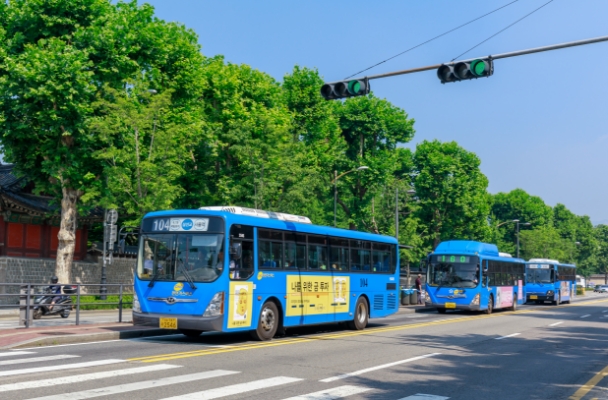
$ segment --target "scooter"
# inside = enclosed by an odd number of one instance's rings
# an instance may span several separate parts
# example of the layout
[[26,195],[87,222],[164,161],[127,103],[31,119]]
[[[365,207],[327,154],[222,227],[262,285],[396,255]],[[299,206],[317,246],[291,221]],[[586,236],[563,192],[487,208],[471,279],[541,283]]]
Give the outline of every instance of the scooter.
[[[42,295],[35,297],[34,301],[33,316],[32,314],[33,319],[39,319],[44,315],[53,315],[58,314],[63,318],[68,318],[73,307],[72,304],[72,300],[70,296],[62,296],[53,292],[52,288],[45,288]],[[64,294],[71,294],[74,292],[74,288],[65,285],[62,289]],[[52,309],[50,309],[53,298],[58,296],[62,297],[57,301],[55,303]]]

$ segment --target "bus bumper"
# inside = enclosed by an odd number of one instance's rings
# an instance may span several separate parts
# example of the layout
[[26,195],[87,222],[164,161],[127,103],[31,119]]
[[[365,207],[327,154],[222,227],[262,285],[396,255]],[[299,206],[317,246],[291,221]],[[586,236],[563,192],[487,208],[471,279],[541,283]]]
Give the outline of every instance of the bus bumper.
[[177,318],[177,325],[178,329],[186,329],[206,331],[222,331],[224,315],[222,315],[215,317],[203,317],[178,315],[180,316],[151,313],[143,313],[133,312],[133,325],[140,326],[146,326],[158,328],[160,327],[160,318]]
[[449,310],[462,310],[475,311],[479,311],[481,310],[479,305],[454,304],[456,305],[454,306],[447,307],[446,308],[445,303],[433,303],[427,302],[425,303],[426,307],[431,307]]
[[527,295],[526,301],[527,300],[528,302],[537,301],[543,302],[546,301],[554,301],[554,295],[549,296],[543,295]]

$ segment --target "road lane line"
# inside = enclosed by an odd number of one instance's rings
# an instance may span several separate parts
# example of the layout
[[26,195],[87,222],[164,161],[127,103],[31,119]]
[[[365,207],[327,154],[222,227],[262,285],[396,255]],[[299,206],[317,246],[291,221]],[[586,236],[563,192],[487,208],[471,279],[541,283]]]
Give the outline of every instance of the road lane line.
[[409,396],[398,400],[447,400],[450,398],[448,397],[425,394],[415,394],[417,395]]
[[34,381],[30,381],[8,384],[0,385],[0,392],[5,392],[17,390],[24,390],[57,385],[83,382],[93,380],[136,374],[141,373],[145,373],[182,367],[178,365],[160,364],[155,364],[149,366],[123,369],[86,374],[48,379]]
[[608,310],[603,310],[602,313],[607,313],[608,311]]
[[561,322],[557,322],[549,325],[551,327],[559,325],[563,323],[563,321],[559,321]]
[[512,334],[496,338],[494,339],[497,340],[501,340],[503,339],[512,337],[520,335],[522,333],[514,333]]
[[590,314],[586,314],[580,317],[582,320],[582,318],[586,318],[592,315]]
[[[160,362],[191,357],[197,357],[237,351],[249,350],[293,344],[298,344],[322,340],[329,340],[364,335],[371,335],[380,333],[412,329],[456,323],[460,322],[477,321],[483,320],[489,318],[499,318],[514,315],[519,315],[537,312],[554,311],[554,308],[547,307],[545,308],[533,308],[515,311],[507,311],[496,314],[484,315],[479,315],[467,317],[458,317],[427,322],[405,324],[401,325],[378,328],[371,328],[366,330],[346,332],[334,334],[321,334],[298,339],[282,339],[261,343],[239,345],[223,349],[213,349],[201,350],[163,354],[128,359],[127,361],[156,362]],[[567,304],[560,307],[560,309],[582,305],[588,305],[608,301],[608,299],[587,301],[583,304]]]
[[275,377],[266,379],[227,386],[217,388],[188,394],[184,395],[161,399],[162,400],[188,400],[213,399],[250,392],[250,391],[268,388],[304,380],[299,378],[283,377]]
[[34,354],[37,352],[21,351],[17,351],[13,352],[5,353],[0,353],[0,357],[4,357],[11,356],[29,354]]
[[8,360],[0,361],[0,366],[6,365],[10,365],[28,363],[38,362],[51,361],[63,359],[76,358],[81,357],[77,355],[56,355],[54,356],[49,356],[29,358],[24,359]]
[[[236,371],[216,370],[204,372],[157,379],[139,382],[125,384],[75,392],[36,398],[31,400],[75,400],[86,399],[103,396],[112,395],[164,386],[218,377],[240,373]],[[119,398],[125,398],[121,396]]]
[[373,389],[365,387],[348,385],[338,387],[334,388],[297,396],[288,398],[283,400],[336,400],[345,397],[361,393],[368,391]]
[[53,371],[63,370],[67,369],[86,368],[95,366],[99,366],[112,364],[121,363],[125,362],[127,360],[115,359],[108,359],[104,360],[96,361],[79,363],[62,365],[58,365],[32,368],[15,370],[5,371],[0,371],[0,377],[12,376],[33,373]]
[[369,372],[375,371],[381,369],[387,368],[398,365],[415,361],[435,356],[442,353],[432,353],[425,355],[411,358],[391,363],[381,365],[360,370],[345,374],[320,380],[320,382],[326,383],[359,375]]
[[573,395],[569,397],[569,400],[580,400],[601,381],[604,377],[608,375],[608,365],[604,369],[599,372],[587,382],[578,389]]

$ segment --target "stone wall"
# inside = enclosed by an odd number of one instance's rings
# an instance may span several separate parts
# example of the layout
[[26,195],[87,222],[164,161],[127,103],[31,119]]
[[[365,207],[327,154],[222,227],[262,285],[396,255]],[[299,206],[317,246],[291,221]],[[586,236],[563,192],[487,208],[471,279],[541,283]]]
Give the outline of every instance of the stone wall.
[[[25,283],[38,284],[46,284],[54,274],[55,268],[55,259],[43,259],[8,257],[0,257],[0,283],[9,284],[18,284],[13,286],[0,286],[0,304],[18,304],[18,296],[1,296],[5,293],[19,293],[19,284]],[[136,260],[135,258],[114,258],[112,264],[106,266],[106,284],[123,284],[127,286],[122,290],[128,293],[132,291],[133,278]],[[101,280],[102,260],[95,262],[78,261],[73,263],[71,273],[72,283],[89,284],[99,284]],[[83,286],[80,292],[84,294],[99,294],[99,286]],[[119,288],[109,286],[107,290],[108,294],[118,292]]]

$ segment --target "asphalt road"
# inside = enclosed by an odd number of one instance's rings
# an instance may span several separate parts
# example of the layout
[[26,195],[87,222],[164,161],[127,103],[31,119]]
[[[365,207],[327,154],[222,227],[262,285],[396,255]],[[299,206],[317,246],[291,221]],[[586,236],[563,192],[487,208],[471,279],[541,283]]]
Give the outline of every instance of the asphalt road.
[[70,345],[0,352],[0,398],[21,399],[170,399],[174,400],[223,398],[228,399],[385,399],[389,400],[494,399],[602,399],[607,397],[608,371],[608,297],[600,296],[560,307],[546,305],[521,307],[515,312],[496,312],[491,315],[457,312],[444,314],[401,312],[387,319],[372,321],[365,331],[349,331],[337,325],[316,326],[289,330],[287,336],[267,342],[253,342],[244,334],[205,334],[194,340],[178,335],[153,338]]

